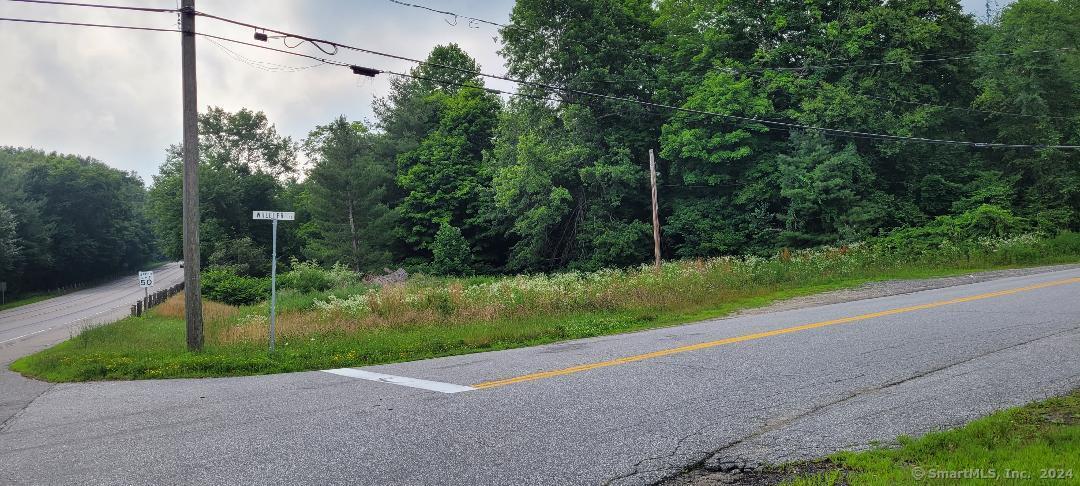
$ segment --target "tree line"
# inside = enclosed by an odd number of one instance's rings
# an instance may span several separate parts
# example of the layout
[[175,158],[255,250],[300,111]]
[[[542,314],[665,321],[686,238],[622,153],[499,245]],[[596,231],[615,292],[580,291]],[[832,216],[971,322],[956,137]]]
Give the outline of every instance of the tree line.
[[[286,254],[370,271],[400,261],[451,273],[551,270],[637,264],[650,256],[647,150],[655,148],[661,159],[661,203],[665,257],[691,257],[730,253],[767,253],[780,248],[849,242],[989,204],[1015,212],[1043,231],[1079,228],[1080,184],[1076,153],[1060,150],[993,150],[903,142],[835,138],[699,114],[661,110],[637,104],[522,86],[523,96],[506,99],[484,90],[477,63],[455,44],[436,47],[411,78],[395,78],[390,94],[375,104],[377,120],[371,124],[340,119],[316,128],[302,143],[280,136],[260,112],[212,110],[202,115],[203,239],[209,263],[243,265],[258,273],[256,261],[266,261],[268,231],[250,221],[250,208],[295,208],[301,217],[284,235]],[[601,0],[564,7],[537,0],[519,0],[501,37],[509,75],[538,83],[725,114],[871,132],[938,138],[1063,145],[1078,142],[1078,57],[1073,50],[1078,31],[1076,0],[1024,0],[1006,8],[995,23],[979,25],[953,1],[851,2],[778,2],[763,10],[752,1],[660,1]],[[152,213],[166,252],[179,254],[179,166],[175,151],[150,190]],[[302,170],[295,166],[301,152],[312,165]]]
[[154,257],[156,245],[146,214],[146,190],[141,179],[133,173],[117,170],[93,159],[20,148],[0,147],[0,281],[7,282],[8,295],[94,281],[103,277],[134,271]]
[[[996,149],[825,135],[815,130],[781,129],[754,119],[923,138],[1045,145],[1080,144],[1080,2],[1076,0],[1021,0],[1004,9],[993,22],[980,24],[953,0],[770,1],[767,8],[752,0],[595,0],[583,3],[518,0],[500,37],[508,75],[532,82],[519,87],[520,96],[504,97],[485,89],[478,63],[454,43],[436,47],[409,78],[394,78],[389,94],[376,102],[374,122],[334,119],[299,142],[280,135],[260,111],[211,109],[200,116],[202,241],[206,262],[258,276],[268,267],[269,228],[250,219],[252,209],[294,210],[298,220],[279,228],[283,255],[370,271],[402,263],[438,273],[530,272],[635,265],[651,258],[648,150],[658,153],[664,258],[688,258],[847,243],[987,207],[1017,217],[1027,231],[1080,230],[1080,153],[1051,149]],[[180,160],[175,146],[149,191],[149,212],[163,252],[180,256]],[[582,91],[691,109],[679,113],[643,104],[582,95]]]

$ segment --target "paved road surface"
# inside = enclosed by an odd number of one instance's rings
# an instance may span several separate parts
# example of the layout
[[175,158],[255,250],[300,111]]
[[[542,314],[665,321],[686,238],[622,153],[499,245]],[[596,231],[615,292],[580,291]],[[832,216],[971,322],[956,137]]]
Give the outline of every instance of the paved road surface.
[[[107,283],[32,304],[0,311],[0,424],[48,387],[39,382],[24,379],[7,370],[7,365],[16,358],[32,353],[68,338],[84,326],[115,321],[129,314],[131,305],[143,297],[144,291],[139,286],[137,277],[133,275],[114,280]],[[178,263],[171,263],[155,269],[155,288],[165,288],[183,281],[183,272]]]
[[1070,269],[899,295],[535,347],[348,370],[223,379],[93,383],[54,385],[0,429],[0,484],[235,484],[239,483],[404,484],[640,484],[658,481],[695,464],[735,461],[778,461],[807,458],[880,440],[958,425],[994,410],[1070,391],[1080,384],[1080,270]]

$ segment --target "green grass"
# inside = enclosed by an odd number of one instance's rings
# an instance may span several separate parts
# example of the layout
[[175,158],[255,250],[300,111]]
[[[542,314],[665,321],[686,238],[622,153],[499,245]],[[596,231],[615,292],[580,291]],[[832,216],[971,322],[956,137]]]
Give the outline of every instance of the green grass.
[[646,310],[632,312],[579,314],[555,321],[542,317],[509,321],[481,322],[453,326],[423,325],[372,329],[362,333],[327,335],[304,339],[278,339],[276,353],[268,353],[265,342],[218,345],[209,343],[201,353],[189,353],[185,347],[185,325],[181,319],[156,316],[125,319],[113,324],[88,329],[77,336],[54,347],[20,359],[11,365],[11,369],[29,376],[54,382],[65,382],[110,379],[184,378],[262,374],[378,364],[529,346],[567,340],[648,329],[726,315],[736,310],[765,305],[778,299],[847,287],[861,283],[852,281],[802,289],[793,289],[731,301],[715,308],[686,313],[662,315]]
[[[939,484],[983,484],[992,483],[1015,484],[1080,484],[1080,389],[1071,394],[996,413],[954,430],[932,433],[917,439],[900,437],[898,447],[877,449],[861,452],[841,452],[812,467],[817,472],[788,478],[783,484],[794,486],[828,486],[844,484],[866,485]],[[798,464],[779,468],[781,475],[784,469],[798,469]]]
[[45,293],[41,294],[36,294],[24,297],[16,300],[12,300],[0,305],[0,311],[14,308],[31,304],[49,299],[60,294],[55,293]]
[[[989,269],[1080,261],[1080,235],[1070,233],[1050,240],[998,241],[967,249],[934,259],[884,254],[871,248],[820,249],[772,258],[718,259],[666,263],[660,272],[648,267],[590,273],[460,279],[420,276],[401,286],[378,289],[357,284],[322,293],[281,292],[278,349],[272,356],[266,349],[266,303],[237,308],[207,303],[206,347],[199,354],[186,351],[181,305],[167,303],[142,318],[132,318],[88,330],[56,346],[15,361],[10,368],[25,375],[55,382],[95,380],[231,376],[370,365],[519,347],[668,326],[727,315],[741,309],[762,306],[781,299],[852,287],[873,281],[944,276]],[[355,305],[335,304],[330,295],[356,299]]]

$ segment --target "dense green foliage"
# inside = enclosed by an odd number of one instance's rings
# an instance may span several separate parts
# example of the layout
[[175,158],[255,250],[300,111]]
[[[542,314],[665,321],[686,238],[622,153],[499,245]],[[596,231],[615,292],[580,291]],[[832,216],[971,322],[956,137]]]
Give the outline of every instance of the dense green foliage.
[[314,164],[305,187],[312,218],[305,234],[307,256],[323,262],[340,262],[358,271],[390,263],[391,256],[387,248],[391,241],[395,215],[385,203],[387,187],[390,182],[390,173],[386,164],[374,154],[376,139],[363,124],[349,123],[342,117],[328,125],[316,128],[304,143]]
[[228,267],[212,267],[201,273],[201,289],[204,296],[209,299],[231,305],[250,305],[266,299],[270,291],[270,279],[266,278],[238,275],[234,270]]
[[[668,259],[737,254],[770,255],[782,249],[849,244],[884,235],[918,248],[939,250],[942,240],[1080,230],[1080,150],[966,147],[851,137],[767,125],[763,119],[914,137],[1025,144],[1080,144],[1080,3],[1076,0],[1019,0],[980,25],[953,0],[771,2],[766,9],[752,0],[597,0],[566,5],[537,0],[519,0],[500,36],[509,75],[530,81],[519,88],[524,96],[502,97],[485,88],[478,63],[456,44],[437,46],[409,77],[393,78],[388,96],[375,101],[375,123],[352,122],[343,117],[314,128],[302,144],[279,134],[263,112],[212,108],[200,116],[200,225],[203,264],[237,276],[259,278],[269,274],[270,224],[250,219],[252,209],[295,210],[298,219],[279,226],[279,257],[284,272],[291,258],[325,266],[338,263],[363,274],[397,266],[452,275],[579,270],[636,265],[650,258],[648,152],[658,154],[663,256]],[[158,252],[172,259],[181,258],[181,159],[179,146],[173,146],[147,194],[137,178],[88,159],[20,149],[0,150],[0,277],[17,290],[44,289],[133,269]],[[583,95],[581,91],[673,105],[700,112],[679,112]]]
[[154,257],[154,241],[145,212],[145,191],[142,181],[134,174],[117,170],[93,159],[28,149],[0,148],[0,281],[7,281],[10,295],[93,281],[105,276],[134,271]]
[[[392,78],[389,95],[375,102],[376,122],[369,125],[340,118],[314,129],[302,145],[309,161],[306,170],[296,169],[299,145],[279,135],[260,112],[211,110],[202,117],[203,256],[208,264],[234,266],[238,274],[265,275],[270,229],[249,220],[250,209],[297,210],[299,220],[281,225],[281,255],[328,265],[339,262],[362,273],[399,265],[430,272],[461,275],[617,267],[640,264],[652,256],[647,153],[658,154],[663,257],[668,259],[737,254],[771,255],[781,249],[850,244],[894,232],[918,247],[937,247],[947,226],[980,225],[978,237],[1080,230],[1080,150],[996,149],[847,137],[768,125],[763,120],[926,138],[1028,144],[1080,144],[1080,4],[1075,0],[1019,0],[984,25],[962,12],[958,1],[830,2],[723,0],[598,0],[567,5],[538,0],[518,0],[500,35],[509,75],[530,81],[519,89],[526,96],[501,97],[485,89],[478,63],[455,44],[437,46],[409,78]],[[151,210],[165,254],[179,256],[179,167],[174,150],[151,189]],[[579,94],[592,92],[744,118],[674,111]]]
[[431,247],[433,255],[433,260],[429,268],[434,273],[444,275],[463,275],[471,273],[472,253],[467,242],[460,229],[447,223],[443,222],[436,234]]
[[[783,252],[773,257],[721,257],[665,262],[658,271],[648,264],[632,268],[497,277],[481,276],[459,278],[422,276],[397,285],[371,286],[357,283],[355,273],[340,265],[329,269],[293,261],[293,270],[283,275],[277,306],[277,352],[267,354],[267,302],[237,308],[206,301],[206,348],[201,352],[188,352],[184,346],[184,305],[179,295],[156,308],[148,316],[88,329],[72,340],[14,362],[13,369],[32,376],[55,381],[241,375],[358,366],[517,347],[639,330],[717,317],[742,308],[762,305],[777,299],[854,286],[868,281],[948,275],[1007,265],[1028,265],[1076,262],[1080,257],[1080,233],[1066,232],[1049,239],[1029,237],[960,239],[969,221],[984,220],[984,216],[970,215],[934,225],[958,236],[941,239],[935,248],[910,248],[876,239],[858,245]],[[254,286],[251,296],[265,291],[266,279],[239,278],[224,269],[207,270],[204,280],[239,297]],[[211,299],[225,299],[207,290]]]
[[[262,275],[269,272],[271,231],[267,221],[252,221],[252,210],[278,209],[285,198],[283,180],[275,176],[289,172],[296,159],[296,146],[289,138],[280,136],[262,113],[245,110],[230,114],[216,107],[199,116],[200,144],[199,189],[201,255],[204,263],[226,264],[238,258],[247,268],[238,270],[247,275]],[[149,191],[149,212],[161,250],[170,258],[182,259],[182,159],[180,146],[173,146],[168,150],[167,158]],[[278,243],[287,250],[294,240],[290,232],[284,231]],[[216,262],[209,260],[217,254]],[[235,254],[242,247],[243,253]]]

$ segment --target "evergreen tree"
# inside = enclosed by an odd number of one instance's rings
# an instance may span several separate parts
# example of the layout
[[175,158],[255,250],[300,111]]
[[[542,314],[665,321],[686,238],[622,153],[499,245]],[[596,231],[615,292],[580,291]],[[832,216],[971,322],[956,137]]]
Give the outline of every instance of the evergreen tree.
[[350,123],[342,116],[327,125],[316,128],[304,143],[310,157],[314,162],[307,181],[311,214],[315,222],[313,230],[308,236],[307,256],[324,263],[340,262],[359,272],[377,269],[390,262],[390,235],[394,216],[383,200],[391,176],[373,153],[374,137],[362,123]]

